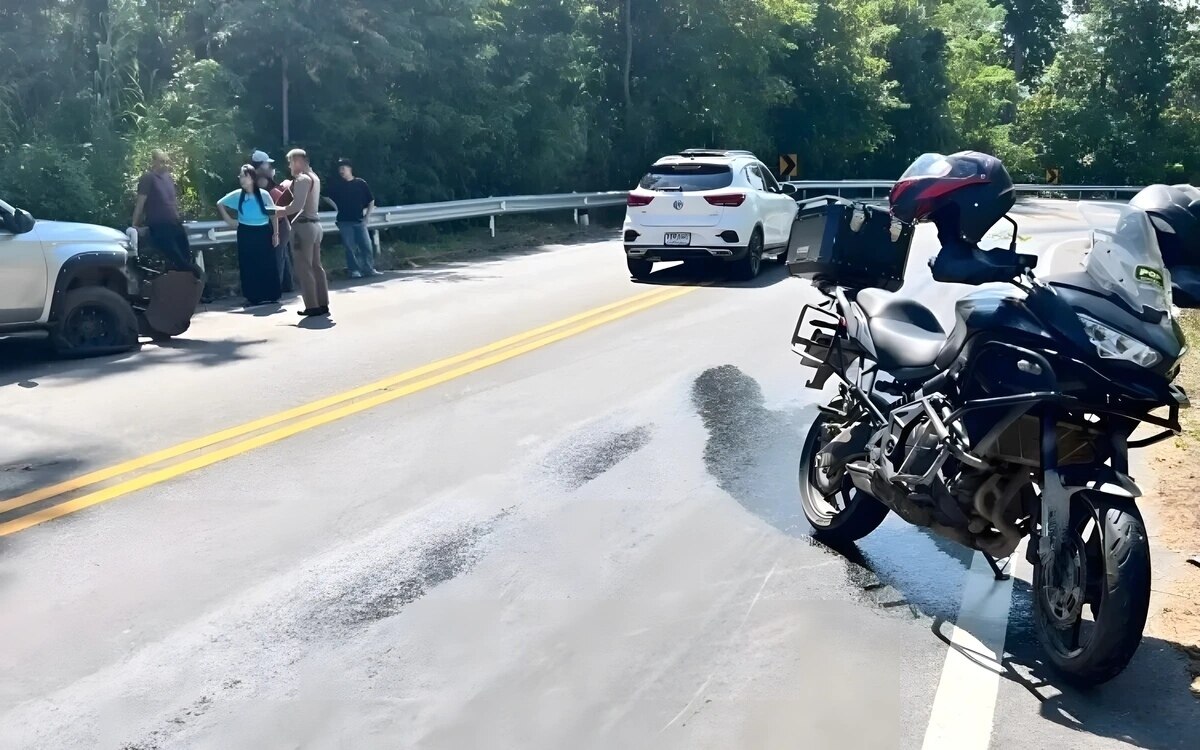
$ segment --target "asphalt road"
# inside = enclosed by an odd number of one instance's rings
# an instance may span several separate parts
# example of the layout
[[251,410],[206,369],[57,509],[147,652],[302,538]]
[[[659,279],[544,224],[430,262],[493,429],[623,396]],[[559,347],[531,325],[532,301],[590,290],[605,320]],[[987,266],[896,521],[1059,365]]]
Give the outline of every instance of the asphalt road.
[[[1187,696],[1187,670],[1170,644],[1148,637],[1128,672],[1101,690],[1083,694],[1058,685],[1041,662],[1030,631],[1028,571],[1006,586],[991,583],[972,554],[892,519],[853,551],[837,553],[812,542],[795,495],[797,448],[818,403],[788,345],[795,319],[812,290],[773,265],[750,285],[698,279],[668,268],[644,285],[628,280],[618,243],[597,229],[597,241],[428,268],[337,291],[332,324],[304,329],[291,311],[205,312],[182,340],[127,356],[77,362],[43,360],[26,345],[0,346],[0,748],[1044,748],[1196,748],[1200,705]],[[1081,230],[1069,204],[1035,203],[1021,208],[1023,246],[1040,252]],[[956,290],[933,286],[925,266],[933,237],[922,230],[914,246],[908,289],[948,320]]]

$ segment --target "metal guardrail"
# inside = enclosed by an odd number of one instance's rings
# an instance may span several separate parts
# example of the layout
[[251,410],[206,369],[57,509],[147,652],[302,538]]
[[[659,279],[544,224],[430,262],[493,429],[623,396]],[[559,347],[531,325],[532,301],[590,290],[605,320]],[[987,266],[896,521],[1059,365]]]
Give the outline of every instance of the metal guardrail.
[[[495,218],[499,216],[559,210],[574,210],[578,222],[581,212],[591,208],[625,205],[627,193],[623,191],[517,196],[477,199],[376,208],[370,218],[368,229],[372,231],[391,228],[476,218],[491,218],[491,232],[495,235]],[[221,221],[200,221],[185,223],[191,245],[196,248],[206,248],[236,242],[236,231]],[[322,212],[320,216],[322,228],[328,233],[336,232],[335,212]]]
[[[895,183],[887,180],[845,180],[841,181],[793,181],[789,183],[796,187],[801,198],[808,198],[813,192],[842,196],[844,192],[852,192],[854,197],[863,197],[876,198],[879,190],[881,197],[885,197]],[[1018,195],[1073,196],[1080,199],[1085,195],[1114,197],[1124,194],[1133,195],[1144,188],[1137,186],[1094,186],[1031,184],[1019,184],[1014,186]]]
[[[592,208],[623,205],[626,201],[627,191],[516,196],[452,201],[378,208],[372,214],[368,229],[374,232],[382,229],[478,218],[489,218],[491,231],[494,237],[496,216],[563,210],[574,210],[577,223],[583,211]],[[884,180],[844,180],[840,181],[794,181],[789,183],[797,188],[797,199],[802,200],[817,195],[852,193],[851,197],[884,198],[895,182]],[[1139,192],[1142,188],[1129,186],[1074,186],[1022,184],[1016,186],[1017,194],[1082,197],[1086,195],[1112,197]],[[236,241],[236,232],[221,221],[202,221],[186,223],[190,244],[198,249],[230,244]],[[323,229],[329,234],[337,231],[334,212],[322,212],[320,216]]]

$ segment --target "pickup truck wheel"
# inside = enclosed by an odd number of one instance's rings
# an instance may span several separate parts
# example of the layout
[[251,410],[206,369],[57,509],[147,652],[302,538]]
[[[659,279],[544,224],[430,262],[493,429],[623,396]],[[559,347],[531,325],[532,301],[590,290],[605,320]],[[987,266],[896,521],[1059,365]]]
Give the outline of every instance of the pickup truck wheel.
[[54,348],[60,355],[77,357],[127,351],[137,346],[138,340],[138,324],[134,310],[122,296],[105,287],[89,286],[68,291],[63,299],[59,318],[52,332],[52,341]]

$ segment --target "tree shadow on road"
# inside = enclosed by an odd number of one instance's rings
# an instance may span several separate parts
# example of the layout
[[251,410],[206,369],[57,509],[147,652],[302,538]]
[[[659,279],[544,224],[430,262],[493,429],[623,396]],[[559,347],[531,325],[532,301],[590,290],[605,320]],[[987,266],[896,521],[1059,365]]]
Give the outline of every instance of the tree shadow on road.
[[142,348],[120,354],[80,359],[65,359],[58,357],[41,342],[22,340],[0,340],[0,389],[10,386],[35,389],[43,378],[58,378],[79,381],[89,381],[155,366],[178,365],[213,367],[251,358],[254,347],[264,344],[267,340],[227,340],[211,341],[183,338],[176,338],[164,342],[144,343]]

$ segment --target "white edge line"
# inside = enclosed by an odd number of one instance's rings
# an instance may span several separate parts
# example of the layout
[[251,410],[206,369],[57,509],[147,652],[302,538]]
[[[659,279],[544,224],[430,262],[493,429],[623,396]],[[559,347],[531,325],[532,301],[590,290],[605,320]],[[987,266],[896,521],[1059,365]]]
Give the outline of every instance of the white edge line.
[[1012,579],[997,582],[989,565],[981,553],[975,552],[965,583],[962,601],[950,642],[921,750],[987,750],[990,744],[1001,677],[1005,642],[1012,597]]

